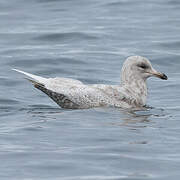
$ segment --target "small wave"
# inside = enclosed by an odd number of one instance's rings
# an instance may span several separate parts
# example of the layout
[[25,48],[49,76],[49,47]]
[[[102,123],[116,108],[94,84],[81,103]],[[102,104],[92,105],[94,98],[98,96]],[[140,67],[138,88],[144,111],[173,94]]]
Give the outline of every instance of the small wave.
[[169,0],[168,3],[168,4],[175,5],[180,5],[180,1],[178,0]]
[[37,39],[35,40],[48,41],[48,42],[51,41],[55,42],[58,41],[67,41],[86,40],[97,39],[97,37],[95,36],[90,35],[85,33],[79,32],[70,32],[68,33],[57,33],[40,35],[34,39]]
[[0,99],[0,104],[4,104],[2,105],[7,104],[9,105],[10,103],[11,105],[14,104],[19,104],[19,102],[18,101],[6,98],[7,99],[1,98]]
[[167,41],[169,42],[164,42],[160,43],[161,46],[169,49],[170,48],[174,48],[172,49],[177,48],[179,48],[180,46],[180,41]]
[[[50,0],[52,1],[46,0],[36,0],[37,2],[44,3],[49,3],[56,2],[60,2],[59,0]],[[73,0],[61,0],[62,3],[62,1],[66,2],[67,1],[71,1]]]
[[[29,72],[35,73],[38,75],[48,74],[49,77],[52,73],[54,76],[56,72],[60,77],[59,71],[62,75],[63,73],[68,74],[68,73],[71,74],[73,70],[69,70],[69,68],[68,64],[70,65],[79,66],[83,66],[87,64],[87,62],[73,58],[65,57],[61,57],[57,58],[43,58],[27,59],[17,59],[11,62],[6,63],[11,67],[14,68],[18,68],[24,70],[28,69],[26,70]],[[37,68],[38,73],[34,72],[36,71]],[[8,83],[7,81],[6,83]]]
[[126,6],[134,4],[137,4],[137,0],[136,2],[128,1],[113,1],[115,2],[110,2],[105,4],[105,6],[112,7],[110,6],[114,7],[121,6]]

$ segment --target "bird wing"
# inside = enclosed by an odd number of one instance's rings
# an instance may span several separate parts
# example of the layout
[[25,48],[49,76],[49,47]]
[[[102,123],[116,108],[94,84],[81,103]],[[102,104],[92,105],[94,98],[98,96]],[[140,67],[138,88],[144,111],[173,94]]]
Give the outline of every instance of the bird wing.
[[67,78],[61,78],[58,77],[54,78],[48,78],[48,81],[52,84],[59,84],[64,85],[69,84],[74,85],[72,84],[76,85],[80,85],[84,84],[80,81],[75,79]]
[[25,75],[29,77],[35,81],[41,83],[41,84],[46,83],[47,79],[48,78],[46,78],[32,74],[26,72],[16,69],[11,69],[13,70],[20,73]]
[[51,90],[45,87],[45,85],[38,83],[32,80],[30,80],[34,85],[34,87],[40,90],[46,94],[53,100],[61,107],[63,108],[76,109],[80,108],[80,106],[76,103],[71,100],[70,99],[69,97],[61,93],[56,92],[53,90]]
[[58,94],[62,94],[63,95],[69,100],[79,106],[77,107],[80,108],[88,108],[92,107],[103,106],[107,104],[108,98],[110,101],[109,97],[100,90],[96,88],[88,86],[89,85],[79,84],[67,84],[65,85],[48,83],[45,86],[45,88],[54,92]]
[[49,82],[53,84],[83,84],[81,81],[69,78],[58,78],[60,77],[52,78],[46,78],[39,76],[26,72],[25,72],[21,70],[15,69],[11,69],[13,70],[20,73],[25,75],[29,77],[35,81],[41,83],[41,84],[45,84],[45,83]]
[[64,108],[69,108],[73,109],[78,108],[87,108],[97,106],[99,106],[99,103],[102,98],[102,92],[101,92],[95,88],[85,85],[80,81],[68,78],[46,78],[31,74],[17,69],[12,69],[27,76],[29,77],[25,79],[27,79],[32,83],[33,83],[34,87],[40,90],[46,94],[51,98],[59,105]]
[[31,74],[20,70],[14,69],[12,69],[27,76],[28,76],[28,80],[32,83],[33,83],[34,87],[40,90],[46,94],[52,99],[60,106],[64,108],[76,109],[83,108],[88,108],[102,106],[106,106],[127,107],[131,104],[134,104],[131,102],[135,102],[134,98],[127,96],[127,92],[126,94],[121,87],[114,85],[106,85],[102,84],[90,85],[86,85],[81,82],[81,81],[68,78],[46,78]]

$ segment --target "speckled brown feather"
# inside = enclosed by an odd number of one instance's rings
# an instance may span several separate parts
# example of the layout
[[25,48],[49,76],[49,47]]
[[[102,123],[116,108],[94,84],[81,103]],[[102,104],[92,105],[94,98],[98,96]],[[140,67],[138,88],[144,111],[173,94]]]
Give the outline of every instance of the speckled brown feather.
[[35,81],[31,79],[25,78],[28,80],[34,85],[34,87],[40,90],[46,94],[53,100],[61,107],[63,108],[74,109],[78,109],[80,108],[78,104],[75,103],[68,99],[65,95],[54,92],[46,88],[45,87],[44,85]]

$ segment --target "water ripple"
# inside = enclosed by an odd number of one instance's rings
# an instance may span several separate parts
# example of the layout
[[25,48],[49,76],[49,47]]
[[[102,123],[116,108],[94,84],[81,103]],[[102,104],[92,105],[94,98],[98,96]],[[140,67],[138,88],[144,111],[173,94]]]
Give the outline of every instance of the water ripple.
[[63,42],[72,41],[80,41],[85,40],[85,41],[89,40],[93,40],[97,39],[97,36],[91,35],[85,33],[79,32],[70,32],[68,33],[56,33],[50,34],[40,35],[36,37],[35,36],[35,40],[42,41],[55,42],[59,42],[59,43]]

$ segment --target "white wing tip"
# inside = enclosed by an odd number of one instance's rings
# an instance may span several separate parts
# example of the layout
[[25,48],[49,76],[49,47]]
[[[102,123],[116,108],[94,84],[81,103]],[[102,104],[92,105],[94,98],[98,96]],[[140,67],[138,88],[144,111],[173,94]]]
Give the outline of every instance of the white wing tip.
[[20,73],[24,74],[28,76],[32,76],[30,75],[34,76],[35,76],[35,75],[25,72],[21,70],[15,69],[17,68],[12,68],[12,70],[13,70]]
[[18,70],[14,68],[10,69],[15,71]]
[[15,68],[12,68],[11,70],[19,72],[23,72]]
[[47,79],[36,75],[35,75],[22,71],[15,68],[13,68],[11,69],[17,72],[21,73],[31,78],[32,79],[33,79],[38,82],[44,83],[46,80]]

